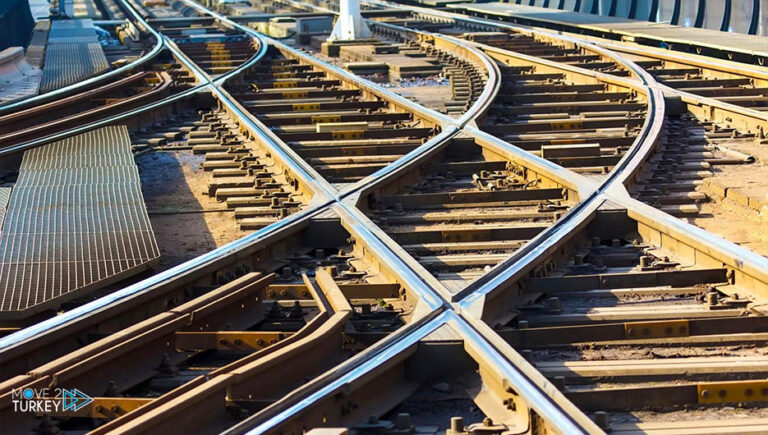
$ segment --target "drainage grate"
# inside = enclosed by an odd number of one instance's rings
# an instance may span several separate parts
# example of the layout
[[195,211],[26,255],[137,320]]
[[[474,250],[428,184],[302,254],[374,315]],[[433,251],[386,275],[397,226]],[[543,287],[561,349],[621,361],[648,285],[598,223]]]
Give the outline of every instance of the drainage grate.
[[159,260],[159,252],[150,224],[141,192],[138,171],[131,153],[129,136],[125,125],[103,128],[28,151],[24,155],[18,180],[12,191],[0,239],[0,311],[7,312],[50,307],[85,291],[97,288],[148,268]]
[[66,20],[52,22],[46,50],[44,67],[40,87],[40,93],[48,92],[70,84],[78,82],[109,69],[109,65],[90,19]]

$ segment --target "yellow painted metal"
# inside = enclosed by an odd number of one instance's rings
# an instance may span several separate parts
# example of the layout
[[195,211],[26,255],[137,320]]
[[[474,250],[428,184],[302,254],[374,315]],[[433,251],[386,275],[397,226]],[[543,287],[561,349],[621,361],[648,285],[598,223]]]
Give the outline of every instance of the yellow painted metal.
[[108,397],[98,397],[89,405],[91,418],[115,418],[133,411],[138,408],[152,401],[154,399],[140,398]]
[[289,99],[294,98],[307,98],[308,96],[308,92],[306,91],[286,91],[282,93],[283,98]]
[[624,324],[625,334],[625,338],[636,339],[655,338],[678,337],[685,337],[690,335],[689,320],[665,320],[663,321],[637,322],[628,322]]
[[274,88],[293,88],[297,87],[297,82],[295,81],[285,81],[281,82],[274,82],[273,85]]
[[210,349],[225,350],[256,350],[261,349],[276,343],[293,334],[289,332],[257,331],[212,331],[210,332],[177,332],[175,335],[175,344],[177,349],[192,350],[206,350]]
[[557,121],[553,121],[550,125],[553,130],[564,130],[581,129],[583,126],[583,122],[579,120],[573,121],[562,121],[564,122]]
[[291,72],[276,72],[278,73],[273,73],[272,77],[276,79],[281,78],[293,78],[295,77],[295,73]]
[[336,131],[332,132],[332,136],[334,140],[364,139],[365,135],[365,130],[351,130],[349,131]]
[[292,105],[293,111],[313,111],[320,110],[320,104],[312,104],[307,103],[303,104],[294,104]]
[[716,382],[708,383],[701,383],[697,384],[698,404],[711,404],[747,402],[764,402],[768,401],[768,380],[749,380],[745,381]]
[[[152,401],[154,399],[142,398],[104,397],[94,397],[91,403],[75,411],[71,409],[64,411],[61,406],[46,414],[52,417],[64,417],[68,418],[75,417],[80,417],[106,419],[113,419],[126,414]],[[59,398],[52,398],[49,400],[62,400]]]
[[315,115],[311,117],[311,121],[314,123],[321,123],[340,122],[341,120],[341,116],[337,115]]

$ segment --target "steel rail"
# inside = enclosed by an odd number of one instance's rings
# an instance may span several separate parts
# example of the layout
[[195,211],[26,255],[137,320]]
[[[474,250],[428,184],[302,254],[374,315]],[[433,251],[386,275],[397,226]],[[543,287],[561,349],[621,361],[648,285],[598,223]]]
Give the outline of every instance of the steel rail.
[[248,434],[264,434],[288,417],[294,415],[347,384],[353,380],[359,378],[386,361],[396,356],[442,326],[450,316],[451,311],[444,311],[439,314],[410,333],[393,342],[379,352],[373,357],[354,367],[337,366],[332,373],[326,373],[294,391],[278,402],[266,408],[263,412],[271,415],[267,420],[248,430]]
[[[351,79],[367,87],[372,85],[394,98],[399,102],[406,103],[415,110],[424,113],[428,113],[440,118],[444,124],[452,124],[458,128],[461,128],[485,111],[498,91],[497,86],[500,82],[500,75],[497,66],[492,62],[481,52],[472,48],[469,44],[457,39],[415,29],[401,27],[396,25],[368,20],[370,25],[393,29],[402,32],[415,33],[450,42],[474,54],[486,68],[489,76],[482,94],[471,108],[457,120],[420,105],[384,88],[381,88],[368,80],[359,77],[343,69],[336,67],[316,58],[309,56],[297,50],[296,53],[301,55],[310,62],[326,65],[339,71]],[[337,15],[339,13],[316,5],[302,5],[330,14]],[[204,8],[192,0],[182,0],[187,4],[192,5],[200,10]],[[280,42],[264,35],[267,40],[275,43]],[[278,44],[292,50],[294,49],[282,43]],[[286,0],[286,2],[296,4],[295,0]]]
[[[687,234],[702,246],[711,246],[721,253],[727,253],[724,258],[730,255],[746,267],[757,271],[766,269],[766,259],[747,249],[741,247],[667,214],[630,198],[624,187],[634,175],[639,164],[646,160],[653,149],[654,141],[660,131],[664,110],[664,92],[676,94],[694,101],[702,102],[711,106],[749,116],[766,117],[763,113],[673,89],[659,83],[646,71],[630,61],[624,60],[624,64],[630,67],[648,89],[655,109],[652,115],[654,126],[651,130],[644,128],[642,139],[637,141],[603,183],[586,202],[590,204],[610,200],[631,208],[643,209],[657,216],[658,220],[666,226],[677,229],[682,234]],[[510,259],[476,281],[478,288],[466,290],[468,297],[461,301],[461,306],[468,310],[477,309],[478,300],[484,299],[489,294],[498,292],[517,273],[536,258],[545,254],[548,248],[555,246],[561,237],[565,237],[579,227],[571,225],[570,230],[558,230],[551,227],[548,231],[552,232],[552,238],[540,237],[538,246],[534,246],[533,241],[514,254]],[[420,8],[403,7],[386,3],[390,8],[415,10],[422,14],[476,23],[498,28],[519,31],[532,31],[550,36],[556,36],[566,39],[573,39],[548,32],[503,24],[489,20],[464,17],[449,13]],[[585,210],[572,210],[571,216],[581,215],[577,221],[587,219],[592,213],[586,209],[595,210],[594,205],[582,204]],[[383,2],[365,0],[373,4],[386,4]],[[614,54],[614,59],[621,59],[620,54]],[[563,225],[565,218],[555,225]],[[496,276],[492,275],[498,270]]]
[[[186,56],[171,39],[157,31],[159,39],[179,61],[192,72],[199,84],[180,93],[117,115],[105,118],[101,120],[86,124],[44,137],[12,146],[0,149],[0,157],[20,152],[90,130],[129,118],[172,102],[186,98],[196,93],[208,91],[213,88],[213,83],[223,84],[229,79],[239,74],[259,61],[265,54],[268,46],[257,34],[251,33],[251,37],[259,44],[259,48],[255,55],[245,63],[214,80]],[[125,3],[124,7],[132,12],[138,21],[150,29],[154,30],[133,8],[131,4]]]
[[488,74],[484,88],[482,92],[473,105],[456,121],[458,128],[462,128],[480,116],[486,113],[498,94],[501,83],[501,74],[498,66],[493,62],[481,51],[459,39],[424,31],[406,28],[388,23],[381,23],[368,20],[369,27],[378,27],[387,28],[401,32],[409,32],[439,41],[443,44],[452,44],[457,48],[466,51],[478,59],[483,66]]
[[[489,331],[479,331],[468,323],[464,315],[480,318],[477,312],[486,296],[502,290],[504,285],[513,275],[520,274],[537,259],[555,249],[557,243],[577,231],[605,200],[615,201],[638,215],[663,223],[681,234],[688,234],[693,242],[711,246],[718,252],[725,250],[741,260],[746,258],[751,272],[765,272],[768,260],[762,261],[754,254],[746,255],[743,249],[729,243],[723,246],[717,238],[702,230],[696,229],[664,213],[627,198],[622,185],[638,163],[644,161],[658,133],[653,127],[660,125],[663,114],[663,98],[660,88],[644,70],[634,71],[649,91],[649,102],[654,108],[643,129],[644,133],[601,186],[589,185],[575,176],[562,176],[593,192],[553,227],[551,233],[532,241],[496,270],[505,269],[488,278],[485,283],[452,306],[459,314],[449,309],[421,328],[401,340],[387,340],[388,347],[367,354],[370,359],[354,362],[352,371],[334,379],[324,376],[307,385],[321,388],[311,393],[303,388],[292,393],[280,402],[291,405],[254,429],[254,433],[275,426],[281,418],[293,415],[310,406],[312,402],[331,393],[340,386],[367,373],[380,363],[397,354],[443,324],[448,323],[460,330],[466,340],[514,380],[513,385],[546,420],[569,433],[595,430],[571,409],[564,410],[552,400],[552,385],[534,382],[517,367],[519,363],[501,354],[520,356],[509,349],[500,351],[489,344]],[[211,261],[224,255],[235,255],[246,239],[252,242],[248,246],[256,244],[255,235],[275,232],[298,220],[297,215],[309,219],[311,214],[322,213],[328,205],[349,220],[350,230],[370,246],[374,246],[402,271],[407,271],[411,285],[419,287],[436,312],[445,305],[419,275],[415,273],[368,228],[368,223],[358,217],[359,211],[339,200],[370,185],[364,182],[342,195],[329,190],[327,202],[295,215],[233,243],[172,269],[150,279],[157,283],[170,278],[176,273],[192,270],[187,264],[199,264],[200,258],[207,258]],[[569,172],[545,160],[533,157],[505,143],[504,148],[519,155],[522,161],[533,162],[543,168]],[[402,157],[397,167],[376,177],[393,177],[401,170],[419,161],[421,156],[417,153],[407,159]],[[245,120],[250,120],[217,85],[209,85],[220,100],[238,110]],[[466,131],[502,147],[497,141],[503,142],[472,127],[464,127]],[[80,316],[102,307],[95,304],[90,310],[81,310]],[[0,339],[0,350],[7,339],[27,330]],[[263,134],[256,124],[251,121],[250,127]],[[423,150],[430,151],[444,142],[440,142]],[[64,316],[81,309],[77,309],[58,317]],[[417,108],[418,113],[423,113],[423,108]],[[94,302],[112,298],[106,297]],[[339,369],[333,375],[339,376]],[[110,303],[118,303],[114,298]]]
[[[297,175],[312,190],[314,195],[332,197],[333,188],[310,167],[299,158],[292,157],[285,149],[291,150],[279,138],[247,111],[223,89],[223,85],[230,79],[244,72],[261,60],[268,50],[269,45],[262,36],[248,28],[224,19],[213,17],[215,20],[248,34],[260,47],[251,59],[225,74],[214,79],[191,60],[170,37],[163,35],[170,50],[189,68],[194,71],[198,77],[206,82],[203,90],[207,90],[217,97],[218,101],[247,125],[253,135],[259,138],[261,142]],[[125,6],[130,8],[132,6],[125,1]]]
[[[574,212],[566,215],[562,220],[558,222],[560,228],[559,229],[567,225],[571,219],[568,219],[568,216],[578,215],[582,216],[584,220],[589,217],[590,213],[580,213]],[[294,406],[294,412],[298,412],[305,407],[310,403],[311,403],[310,399],[305,398],[299,402],[299,404]],[[596,206],[596,202],[597,196],[593,193],[592,200],[584,201],[583,200],[582,205],[586,207],[590,205]],[[544,414],[547,415],[554,412],[555,416],[561,416],[565,415],[554,411],[551,407],[544,407],[545,411]],[[408,167],[415,161],[412,159],[406,160],[401,158],[403,169]],[[549,239],[549,234],[545,234],[540,238],[543,243]],[[556,422],[556,424],[561,425],[564,423],[556,418],[555,419],[551,419],[548,421]],[[533,241],[526,246],[536,246],[541,242],[537,241]],[[366,218],[362,227],[366,229],[370,222]],[[261,426],[256,428],[253,433],[259,432],[261,430],[265,428],[265,426]],[[568,433],[572,428],[565,426],[558,426],[566,429],[564,433]],[[360,214],[356,209],[355,211],[358,215],[358,220],[363,220],[363,218]],[[569,229],[564,230],[566,231],[561,231],[562,234],[568,234],[572,231]],[[375,237],[381,240],[381,237],[373,233],[370,234]],[[637,68],[638,75],[639,75],[645,72]],[[424,276],[424,274],[422,270],[417,271],[419,275]],[[441,291],[440,293],[443,297],[447,297],[446,293]],[[537,386],[531,391],[539,391]],[[386,240],[381,242],[386,246],[387,242]],[[526,160],[531,160],[530,155],[528,155]],[[549,162],[545,161],[547,165],[553,165]],[[361,187],[366,183],[360,183]],[[393,171],[398,168],[394,168],[390,171]],[[391,251],[392,246],[388,247]],[[574,221],[569,223],[573,225]],[[642,138],[641,141],[645,140],[645,138]],[[348,205],[344,204],[344,208]],[[434,283],[430,283],[434,287]],[[575,222],[577,224],[581,222]],[[304,404],[304,406],[300,405]]]
[[[411,113],[422,115],[434,123],[443,127],[443,131],[447,135],[436,135],[426,142],[397,161],[403,161],[399,164],[406,164],[408,160],[452,136],[457,130],[452,119],[435,111],[425,108],[388,90],[382,88],[367,80],[359,78],[339,68],[301,52],[268,37],[262,37],[271,45],[309,64],[313,65],[338,77],[393,104],[403,108]],[[265,126],[253,116],[247,117],[260,126],[261,130],[275,143],[280,145],[283,153],[291,157],[297,164],[301,166],[316,179],[334,191],[334,196],[339,195],[344,191],[354,188],[366,180],[377,175],[375,173],[341,191],[332,186],[313,168],[273,132]]]
[[[367,3],[402,10],[411,10],[423,15],[516,31],[524,31],[570,42],[610,58],[627,68],[639,78],[648,98],[649,109],[641,133],[601,185],[574,207],[552,226],[527,243],[508,259],[498,265],[450,299],[455,303],[472,294],[472,301],[489,293],[494,292],[515,275],[516,271],[538,256],[550,246],[555,245],[560,238],[569,234],[571,229],[580,226],[592,213],[584,211],[594,209],[594,205],[604,192],[616,190],[615,183],[621,185],[617,195],[621,197],[628,196],[623,186],[624,182],[634,174],[634,167],[646,159],[659,135],[664,117],[664,101],[662,93],[653,77],[642,68],[618,55],[601,48],[574,38],[558,35],[553,32],[547,32],[496,23],[488,20],[468,18],[455,14],[415,7],[405,7],[387,2],[372,0],[365,0]],[[464,129],[474,136],[486,137],[490,136],[475,127],[469,126]],[[617,78],[613,79],[631,86],[638,81]],[[598,73],[590,71],[593,76]]]
[[[613,193],[610,192],[612,184],[610,178],[608,183],[604,184],[602,188],[593,196],[592,200],[581,203],[586,206],[589,206],[593,210],[579,210],[585,219],[590,216],[603,200],[607,198],[607,194],[597,195],[600,191],[604,191],[608,193]],[[614,176],[620,180],[620,176],[629,165],[630,160],[634,161],[639,159],[642,160],[645,153],[641,151],[647,151],[652,143],[648,144],[648,137],[652,136],[647,136],[642,139],[641,143],[645,143],[646,145],[638,150],[637,147],[633,147],[634,155],[626,158],[624,166],[620,171],[614,171]],[[561,229],[561,233],[563,236],[571,234],[575,231],[576,227],[573,227],[569,229]],[[576,224],[583,223],[585,220],[572,220],[571,225]],[[305,401],[298,403],[298,407],[297,411],[304,408],[300,403],[308,403]],[[551,241],[557,241],[561,239],[558,237],[548,239]],[[656,101],[663,102],[658,93]],[[528,263],[526,262],[521,262],[516,264],[527,265]],[[642,72],[636,70],[635,72],[642,76]],[[675,219],[675,223],[681,224],[683,223]],[[666,218],[672,219],[674,218],[665,215]],[[616,196],[615,192],[609,196]],[[657,211],[655,211],[660,214],[664,214]],[[687,227],[684,223],[682,226]],[[701,229],[700,232],[704,233]],[[259,427],[255,430],[258,431]],[[658,91],[656,88],[654,91]]]
[[[624,187],[634,175],[641,162],[646,160],[653,147],[652,139],[658,136],[663,118],[664,92],[675,94],[687,99],[700,102],[721,110],[761,119],[768,117],[765,113],[722,102],[671,88],[658,82],[646,71],[629,60],[623,60],[651,91],[652,98],[659,103],[655,105],[661,113],[653,114],[656,124],[652,131],[643,130],[647,139],[643,139],[641,148],[637,142],[620,163],[621,167],[618,172],[615,168],[611,175],[595,193],[593,197],[603,193],[609,193],[609,198],[624,204],[626,200],[631,201]],[[742,259],[752,267],[761,268],[763,263],[762,258],[751,251],[708,233],[701,229],[657,210],[660,215],[664,215],[667,222],[673,223],[675,227],[687,228],[688,234],[697,234],[724,251],[733,253],[734,257]],[[397,9],[414,9],[423,14],[472,22],[498,28],[519,31],[531,31],[565,39],[573,39],[548,32],[500,23],[489,20],[464,17],[451,13],[420,8],[407,8],[380,1],[364,0],[368,3],[377,4],[386,4]],[[483,290],[477,289],[478,294],[489,291],[492,285]],[[617,60],[622,59],[618,53],[611,57]],[[718,66],[723,64],[710,61],[713,66]],[[601,53],[611,53],[602,48]],[[524,255],[523,251],[515,255]],[[481,280],[489,275],[487,273]]]
[[[325,180],[287,145],[250,113],[242,109],[241,105],[229,95],[227,91],[215,85],[212,89],[220,100],[231,106],[232,110],[243,120],[252,127],[254,132],[280,156],[287,161],[293,158],[293,163],[300,166],[305,171],[296,171],[307,175],[313,182],[322,187],[325,194],[332,199],[331,208],[338,207],[339,214],[343,214],[356,223],[349,229],[358,233],[361,238],[383,248],[378,238],[373,236],[368,228],[360,220],[356,209],[349,207],[340,200],[344,197],[343,192],[339,192]],[[434,299],[433,293],[428,287],[424,287],[424,278],[417,275],[396,256],[392,255],[390,250],[382,249],[379,254],[388,256],[388,264],[400,264],[397,270],[408,273],[402,278],[415,289],[420,289],[420,295],[424,300],[431,301],[431,306],[435,309],[444,302]],[[449,126],[449,127],[393,164],[405,167],[412,160],[419,155],[444,143],[458,133],[458,128]],[[309,63],[317,63],[321,69],[332,69],[334,73],[345,72],[336,67],[308,56],[292,48],[258,34],[250,29],[238,25],[238,27],[246,30],[255,37],[268,41],[279,48],[299,57]],[[355,79],[375,94],[383,93],[386,98],[397,97],[398,103],[407,103],[408,107],[419,113],[423,108],[396,94],[385,90],[370,82],[347,73],[342,75],[346,78]],[[206,8],[198,8],[197,4],[184,0],[188,4],[203,12],[208,12]],[[230,21],[225,17],[211,13],[216,19]],[[433,116],[441,121],[442,115],[431,110]],[[352,186],[353,190],[356,186],[366,183],[365,178]],[[367,178],[374,178],[375,173]]]
[[[224,256],[231,255],[239,247],[266,235],[273,229],[284,228],[289,224],[285,222],[296,222],[303,213],[299,213],[280,223],[276,223],[254,234],[177,267],[116,293],[58,317],[26,329],[0,340],[0,349],[6,348],[11,345],[21,342],[25,339],[29,339],[40,333],[56,328],[66,327],[67,323],[75,320],[79,317],[117,303],[122,299],[144,292],[148,291],[148,284],[154,285],[162,282],[166,282],[168,278],[184,273],[210,263]],[[371,236],[366,234],[367,230],[364,225],[358,225],[357,229],[360,233],[362,239],[371,240]],[[213,85],[213,92],[218,94],[224,102],[229,99]],[[567,419],[563,413],[555,413],[556,419],[563,418]],[[550,415],[551,410],[545,408],[543,415]],[[427,286],[425,295],[433,294]],[[313,210],[323,210],[321,206]],[[382,252],[390,252],[384,248]],[[339,198],[334,198],[337,202]]]
[[[133,15],[135,20],[151,31],[158,40],[161,47],[166,46],[182,64],[188,68],[194,75],[199,84],[180,93],[118,115],[114,115],[95,122],[90,123],[37,139],[12,146],[0,149],[0,157],[28,150],[54,141],[59,140],[125,119],[129,118],[141,113],[152,110],[163,105],[188,97],[193,94],[207,90],[211,86],[211,81],[207,74],[203,71],[185,55],[164,35],[155,31],[127,2],[122,5]],[[0,113],[4,109],[0,106]]]
[[[47,320],[4,337],[0,338],[0,351],[29,339],[40,333],[59,327],[81,316],[113,304],[127,297],[143,293],[153,286],[179,275],[184,275],[210,264],[214,261],[232,254],[240,249],[249,247],[277,229],[288,226],[302,216],[322,209],[333,201],[338,201],[331,191],[323,189],[325,194],[320,203],[313,207],[272,224],[257,232],[145,280],[71,311],[63,315]],[[185,97],[205,88],[210,88],[211,92],[218,96],[220,101],[236,114],[274,151],[283,158],[286,164],[296,163],[285,154],[283,149],[272,141],[242,110],[231,101],[229,96],[210,82],[199,89],[192,89],[182,95]],[[98,125],[117,120],[163,105],[165,102],[159,102],[148,107],[140,109],[113,119],[101,121]],[[309,186],[313,185],[311,178],[299,167],[294,165],[292,169],[303,176]],[[93,128],[94,124],[66,132],[72,134]],[[187,62],[193,63],[179,51],[179,57]],[[42,144],[43,140],[35,142],[34,146]],[[175,96],[174,101],[183,97]],[[178,50],[170,46],[171,50]],[[257,37],[255,33],[248,32]],[[266,48],[260,52],[265,53]]]
[[[617,180],[624,180],[632,176],[633,164],[644,160],[647,154],[652,151],[653,145],[661,130],[661,126],[664,116],[664,99],[656,85],[655,79],[643,69],[628,60],[595,46],[591,46],[573,38],[567,38],[547,32],[537,32],[545,35],[587,47],[625,66],[641,79],[642,85],[648,96],[649,113],[639,135],[630,149],[617,164],[601,186],[592,188],[588,196],[583,196],[581,203],[575,206],[559,220],[527,243],[508,259],[496,266],[490,271],[450,298],[455,304],[468,295],[478,296],[489,293],[511,278],[518,267],[524,267],[528,259],[536,258],[541,251],[540,247],[555,245],[559,239],[570,233],[570,229],[578,226],[592,214],[586,210],[592,210],[602,193],[607,190],[614,190],[613,183]],[[554,169],[557,165],[535,156],[519,151],[522,158],[539,166]],[[414,10],[422,14],[474,22],[480,21],[461,17],[447,16],[443,13],[431,14],[429,10],[425,12],[418,8],[395,6],[395,9]],[[471,125],[463,127],[470,135],[492,141],[499,140]],[[632,86],[639,82],[611,76],[609,79]],[[493,23],[480,22],[481,24],[518,30],[514,26],[500,25]],[[583,69],[582,73],[597,77],[602,74]],[[389,246],[398,245],[387,236]],[[378,5],[383,3],[374,1],[365,2]],[[582,69],[569,66],[577,71]],[[581,182],[585,187],[588,183]]]
[[[585,37],[581,40],[594,46],[603,48],[603,54],[609,54],[615,59],[623,53],[689,64],[698,67],[722,71],[731,74],[744,75],[746,72],[749,77],[768,81],[768,69],[764,67],[731,62],[723,59],[713,59],[703,56],[686,53],[676,53],[672,55],[667,51],[649,47],[635,47],[627,43],[618,43],[614,41],[608,41],[594,37]],[[751,117],[761,120],[768,120],[768,113],[717,100],[710,97],[700,96],[681,89],[674,88],[654,80],[654,86],[658,87],[665,93],[679,95],[686,98],[698,100],[708,105],[738,113],[744,116]],[[498,28],[520,31],[525,31],[527,27],[512,26],[505,23],[488,20],[481,20]],[[529,58],[534,61],[535,57],[517,53],[515,55],[521,58]],[[486,51],[502,51],[503,49],[487,46]],[[540,63],[551,63],[540,58]],[[625,58],[624,62],[635,64]]]
[[86,317],[116,306],[121,302],[152,291],[155,287],[209,266],[226,257],[236,255],[240,252],[256,245],[267,238],[275,235],[280,230],[301,226],[308,217],[322,212],[330,201],[303,210],[291,215],[284,219],[228,244],[124,288],[61,314],[0,338],[0,352],[4,352],[52,331],[61,330]]
[[207,84],[202,84],[175,95],[170,96],[155,102],[129,111],[87,124],[79,126],[37,139],[7,147],[0,149],[0,158],[21,152],[78,134],[100,127],[108,125],[152,110],[167,104],[187,98],[194,94],[207,90],[210,86]]
[[0,105],[0,115],[30,106],[58,98],[68,93],[75,92],[95,84],[105,82],[135,68],[143,65],[155,58],[162,50],[164,46],[163,38],[138,15],[132,9],[130,14],[134,15],[134,20],[143,25],[150,34],[155,37],[156,42],[152,49],[146,54],[139,58],[116,69],[52,91],[47,93],[38,95],[20,100],[6,105]]
[[[484,358],[482,360],[503,375],[510,388],[526,398],[527,404],[540,416],[557,427],[563,433],[571,434],[592,433],[600,433],[599,429],[585,417],[574,419],[537,386],[525,375],[518,370],[496,349],[487,342],[486,338],[469,325],[463,318],[449,309],[443,312],[434,319],[417,330],[399,340],[380,353],[339,377],[328,379],[320,378],[300,389],[306,391],[296,391],[281,401],[267,408],[264,412],[269,417],[246,432],[250,435],[262,434],[275,430],[281,422],[300,413],[314,404],[334,394],[345,386],[368,375],[377,368],[396,358],[438,329],[447,325],[453,329],[467,345]],[[248,430],[242,426],[231,429],[230,433],[240,433]],[[293,399],[292,395],[300,396]]]
[[[453,136],[456,132],[456,120],[413,102],[397,94],[359,77],[345,70],[313,57],[271,38],[261,35],[253,30],[237,23],[190,0],[181,0],[187,5],[222,22],[226,23],[262,40],[275,47],[309,64],[333,74],[354,85],[401,107],[413,113],[424,115],[443,127],[442,132],[395,162],[394,165],[406,165],[409,160]],[[271,142],[279,145],[282,154],[290,157],[329,192],[336,192],[337,189],[325,181],[323,177],[273,132],[247,111],[240,111],[249,120],[259,126],[260,134],[266,135]],[[386,173],[389,169],[383,168],[375,173],[347,187],[342,191],[331,195],[335,195],[356,189],[382,173]],[[226,93],[226,90],[218,89],[217,93]],[[242,107],[237,103],[230,99],[237,106]]]

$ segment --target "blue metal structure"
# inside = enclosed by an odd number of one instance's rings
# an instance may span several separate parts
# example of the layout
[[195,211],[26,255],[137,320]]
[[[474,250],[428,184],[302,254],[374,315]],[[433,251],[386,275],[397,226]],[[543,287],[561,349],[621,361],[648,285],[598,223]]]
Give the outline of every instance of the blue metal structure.
[[763,36],[768,35],[768,0],[578,0],[574,1],[556,0],[543,1],[525,0],[512,0],[516,4],[534,6],[607,16],[659,22],[688,27],[693,27]]

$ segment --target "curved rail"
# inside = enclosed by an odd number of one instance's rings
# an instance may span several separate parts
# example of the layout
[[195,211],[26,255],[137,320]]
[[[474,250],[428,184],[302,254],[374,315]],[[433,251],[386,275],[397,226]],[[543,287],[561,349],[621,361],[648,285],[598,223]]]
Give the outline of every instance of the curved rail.
[[118,77],[122,74],[145,64],[152,60],[162,51],[164,44],[163,38],[137,14],[130,8],[132,14],[135,21],[142,25],[156,40],[155,44],[151,50],[143,56],[114,70],[87,79],[55,90],[50,92],[18,101],[5,105],[0,105],[0,115],[26,107],[46,102],[80,90],[99,83]]
[[[184,0],[186,4],[244,32],[348,81],[403,108],[423,114],[444,127],[443,132],[392,165],[340,192],[319,180],[305,164],[220,88],[235,72],[213,80],[198,69],[207,83],[198,90],[208,89],[263,142],[316,190],[314,206],[237,241],[127,288],[29,328],[0,339],[0,350],[8,351],[36,339],[38,334],[59,333],[76,323],[109,311],[122,302],[149,292],[161,285],[208,268],[228,258],[237,258],[267,239],[300,226],[329,209],[339,215],[351,234],[397,273],[426,304],[420,320],[290,394],[259,416],[264,419],[238,429],[244,431],[253,426],[252,433],[273,429],[303,413],[311,407],[366,376],[384,364],[402,357],[405,351],[427,335],[446,325],[454,329],[470,348],[504,380],[508,389],[523,397],[527,405],[553,427],[565,433],[598,432],[598,428],[539,375],[510,347],[499,343],[493,330],[476,322],[483,319],[487,301],[508,290],[514,280],[529,272],[539,261],[556,252],[568,238],[582,230],[600,207],[608,200],[626,208],[630,216],[638,221],[653,221],[653,229],[683,241],[693,249],[723,262],[731,261],[739,276],[763,282],[768,281],[768,260],[733,245],[629,198],[624,186],[653,149],[660,132],[665,109],[663,91],[667,90],[646,71],[615,53],[579,40],[545,32],[540,34],[573,42],[612,59],[629,70],[635,79],[609,77],[646,94],[649,108],[641,133],[610,174],[600,183],[589,181],[546,160],[528,154],[470,125],[471,120],[486,111],[500,79],[497,68],[477,46],[463,41],[441,37],[444,42],[478,56],[494,78],[488,81],[479,104],[456,121],[423,107],[336,67],[331,66],[272,39],[264,38],[222,16],[189,1]],[[579,191],[581,201],[553,225],[469,287],[452,297],[443,292],[435,292],[435,286],[376,230],[349,199],[378,183],[394,178],[421,161],[461,131],[554,177],[563,184]],[[417,8],[405,8],[388,3],[370,2],[434,16],[517,30],[522,28]],[[732,106],[708,100],[712,107],[734,111]],[[165,41],[169,48],[195,67],[172,43]],[[251,59],[240,71],[254,64],[258,59]],[[267,44],[262,42],[259,53],[265,53]],[[742,110],[744,117],[752,111]]]

